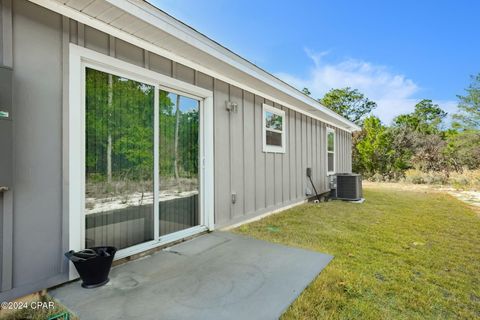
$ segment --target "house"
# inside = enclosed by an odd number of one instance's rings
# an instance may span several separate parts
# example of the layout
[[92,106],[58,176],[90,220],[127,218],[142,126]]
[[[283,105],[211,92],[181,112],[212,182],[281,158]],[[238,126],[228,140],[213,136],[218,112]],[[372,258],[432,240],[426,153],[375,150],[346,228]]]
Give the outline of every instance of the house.
[[358,126],[321,105],[316,101],[226,48],[146,2],[138,0],[115,1],[111,0],[1,0],[0,26],[0,225],[1,231],[0,296],[2,301],[65,282],[75,277],[74,270],[63,256],[64,252],[97,245],[114,245],[119,248],[116,258],[122,258],[210,230],[236,224],[267,213],[305,202],[311,188],[305,169],[312,168],[313,181],[319,192],[329,191],[328,175],[337,172],[351,172],[351,139]]

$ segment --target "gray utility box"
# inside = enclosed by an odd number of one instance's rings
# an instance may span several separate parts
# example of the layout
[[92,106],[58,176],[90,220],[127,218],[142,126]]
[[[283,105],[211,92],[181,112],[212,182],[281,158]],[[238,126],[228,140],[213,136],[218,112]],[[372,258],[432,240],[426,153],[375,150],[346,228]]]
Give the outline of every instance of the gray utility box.
[[362,199],[363,195],[362,186],[362,179],[360,174],[348,173],[338,173],[332,176],[331,185],[332,190],[331,192],[333,198],[345,200],[350,200],[354,201]]
[[13,178],[13,137],[12,132],[13,128],[12,109],[12,69],[6,67],[0,66],[0,190],[7,188],[12,188]]

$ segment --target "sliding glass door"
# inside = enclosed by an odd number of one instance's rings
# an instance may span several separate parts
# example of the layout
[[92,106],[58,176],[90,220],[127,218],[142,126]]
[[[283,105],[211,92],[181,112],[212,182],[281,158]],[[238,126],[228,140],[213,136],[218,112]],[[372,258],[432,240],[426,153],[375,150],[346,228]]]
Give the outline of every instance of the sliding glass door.
[[193,98],[158,89],[154,86],[86,67],[85,77],[85,247],[112,245],[120,249],[126,248],[156,239],[162,236],[200,225],[199,199],[200,101]]
[[199,101],[191,98],[161,90],[159,96],[159,202],[160,236],[182,230],[199,225],[199,123]]

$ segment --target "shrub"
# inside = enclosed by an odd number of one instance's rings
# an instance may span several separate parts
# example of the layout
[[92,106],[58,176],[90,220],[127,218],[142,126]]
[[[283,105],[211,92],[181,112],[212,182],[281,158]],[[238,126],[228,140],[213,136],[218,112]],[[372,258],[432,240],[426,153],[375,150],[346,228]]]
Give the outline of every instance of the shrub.
[[425,184],[426,182],[423,177],[424,173],[419,170],[411,169],[412,170],[407,170],[405,173],[405,181],[409,183],[418,184]]

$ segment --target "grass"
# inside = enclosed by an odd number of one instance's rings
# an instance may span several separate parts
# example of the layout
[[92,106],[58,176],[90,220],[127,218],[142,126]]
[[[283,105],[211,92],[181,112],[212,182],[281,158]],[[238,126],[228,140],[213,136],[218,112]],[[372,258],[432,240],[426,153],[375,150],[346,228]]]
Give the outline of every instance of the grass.
[[[0,314],[0,319],[5,320],[46,320],[52,318],[60,320],[64,320],[66,317],[55,317],[59,315],[67,313],[69,314],[69,320],[78,320],[78,318],[70,313],[68,309],[54,299],[47,295],[31,301],[26,301],[26,303],[29,307],[5,314]],[[31,308],[30,306],[33,301],[46,302],[53,302],[54,308]]]
[[306,204],[237,228],[236,232],[269,241],[326,253],[333,255],[334,259],[287,310],[282,319],[480,319],[480,214],[463,203],[444,193],[424,191],[406,191],[374,186],[364,189],[366,203],[358,204],[336,201],[318,204]]

